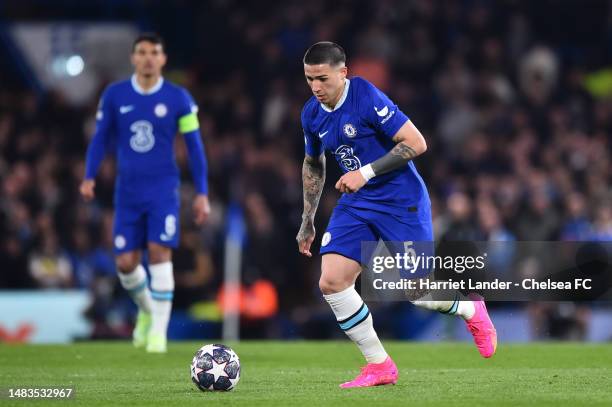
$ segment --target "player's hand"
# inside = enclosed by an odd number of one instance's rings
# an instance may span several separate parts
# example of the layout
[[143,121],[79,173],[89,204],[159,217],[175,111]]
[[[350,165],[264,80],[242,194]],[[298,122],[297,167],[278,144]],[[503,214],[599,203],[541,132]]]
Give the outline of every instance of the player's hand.
[[335,188],[339,190],[342,193],[355,193],[365,185],[367,181],[363,176],[359,170],[355,170],[347,173],[341,176],[335,185]]
[[194,221],[197,225],[201,225],[205,222],[209,215],[211,211],[210,204],[207,195],[202,194],[198,194],[194,200],[193,207]]
[[316,234],[314,225],[312,220],[308,218],[304,218],[302,222],[300,229],[296,237],[296,240],[298,244],[298,249],[300,253],[308,257],[312,257],[312,253],[310,252],[310,248],[314,240]]
[[85,201],[91,201],[95,196],[94,190],[95,184],[95,180],[91,179],[86,179],[82,181],[82,182],[79,189],[80,193],[83,197]]

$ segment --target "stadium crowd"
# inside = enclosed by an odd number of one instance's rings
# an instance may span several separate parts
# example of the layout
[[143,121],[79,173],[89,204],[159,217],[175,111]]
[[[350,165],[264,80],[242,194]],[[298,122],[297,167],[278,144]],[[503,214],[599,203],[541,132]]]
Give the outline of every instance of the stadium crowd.
[[[189,211],[192,193],[185,149],[178,137],[177,156],[184,175],[181,249],[176,253],[177,291],[175,307],[182,309],[197,301],[214,300],[221,282],[226,209],[234,201],[243,208],[247,231],[243,265],[243,283],[248,286],[259,280],[272,281],[279,295],[280,314],[298,323],[307,319],[307,305],[318,304],[318,262],[299,257],[295,242],[302,209],[301,164],[304,155],[300,110],[310,94],[303,77],[301,58],[308,45],[320,40],[334,40],[346,48],[350,75],[363,76],[385,91],[417,125],[428,141],[429,151],[415,162],[431,194],[436,236],[456,240],[612,240],[611,152],[612,102],[590,77],[611,62],[612,32],[607,3],[583,8],[578,1],[551,8],[551,2],[408,1],[334,2],[317,1],[276,3],[272,14],[261,2],[181,2],[191,7],[180,29],[173,31],[172,21],[160,20],[163,10],[152,13],[144,28],[154,28],[166,37],[169,62],[167,77],[187,87],[197,100],[209,166],[212,216],[203,230],[195,230]],[[103,321],[127,299],[117,287],[112,250],[112,203],[114,176],[113,160],[106,160],[98,174],[96,202],[88,205],[79,198],[78,185],[83,176],[85,151],[93,130],[97,99],[82,107],[69,106],[61,94],[50,90],[41,96],[22,86],[0,87],[0,288],[90,288],[97,300],[90,311],[93,320]],[[339,194],[332,188],[340,173],[333,159],[328,159],[327,187],[316,218],[319,237]],[[590,26],[572,30],[581,21],[593,21]],[[0,81],[9,80],[8,73],[0,71]]]

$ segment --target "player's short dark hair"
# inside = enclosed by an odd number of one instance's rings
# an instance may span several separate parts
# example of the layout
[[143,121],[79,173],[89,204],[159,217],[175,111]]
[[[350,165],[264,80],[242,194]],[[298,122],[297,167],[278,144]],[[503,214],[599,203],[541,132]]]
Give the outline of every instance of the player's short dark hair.
[[148,42],[157,45],[161,45],[163,50],[165,49],[163,40],[161,36],[156,33],[150,32],[146,32],[138,35],[133,42],[132,47],[132,52],[134,52],[138,44],[142,42]]
[[346,63],[346,55],[344,49],[339,45],[333,42],[327,41],[323,41],[314,44],[307,50],[304,56],[303,61],[304,64],[311,65],[328,64],[331,66],[335,66]]

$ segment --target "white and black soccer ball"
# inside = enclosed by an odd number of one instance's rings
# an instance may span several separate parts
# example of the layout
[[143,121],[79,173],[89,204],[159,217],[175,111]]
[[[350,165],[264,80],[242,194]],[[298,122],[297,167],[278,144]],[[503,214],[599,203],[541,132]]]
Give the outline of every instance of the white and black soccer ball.
[[237,384],[240,378],[240,362],[237,354],[230,348],[221,344],[208,344],[200,348],[194,355],[191,366],[191,379],[200,390],[205,391],[225,391],[232,390]]

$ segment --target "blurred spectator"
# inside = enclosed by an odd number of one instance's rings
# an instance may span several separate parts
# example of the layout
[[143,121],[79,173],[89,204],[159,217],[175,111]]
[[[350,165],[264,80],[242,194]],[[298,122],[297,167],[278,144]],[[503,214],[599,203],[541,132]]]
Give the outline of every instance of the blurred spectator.
[[214,270],[211,256],[209,251],[203,246],[198,234],[193,230],[186,230],[181,232],[181,244],[174,254],[176,259],[174,263],[175,283],[175,297],[172,305],[177,309],[186,309],[195,302],[213,298],[214,289],[211,285],[214,277]]
[[551,95],[556,86],[559,72],[558,62],[556,56],[549,48],[540,46],[531,50],[523,57],[519,67],[519,77],[521,89],[531,104],[535,105],[542,105],[546,103]]
[[33,288],[35,284],[30,273],[27,272],[28,268],[28,260],[26,254],[27,248],[22,245],[16,237],[10,236],[4,240],[2,249],[3,255],[2,267],[3,271],[0,275],[0,287],[7,289],[16,289]]
[[565,202],[567,216],[561,232],[561,239],[571,241],[577,241],[587,239],[591,231],[591,225],[587,217],[588,213],[584,196],[578,192],[573,192],[566,197]]
[[600,204],[596,207],[595,212],[592,235],[590,237],[591,240],[606,241],[612,241],[612,205],[609,200],[608,201]]
[[552,207],[550,199],[543,193],[539,192],[534,195],[530,200],[528,209],[521,217],[517,226],[517,233],[520,240],[530,240],[545,241],[554,240],[558,233],[559,220],[554,207]]
[[482,240],[483,236],[474,223],[472,205],[471,201],[467,195],[460,192],[456,192],[451,195],[447,201],[448,214],[447,227],[442,233],[441,240],[448,241],[475,241]]
[[91,289],[97,276],[111,277],[115,277],[115,264],[111,249],[93,245],[92,241],[91,232],[82,226],[78,226],[73,230],[72,237],[73,245],[69,255],[74,275],[76,288]]
[[489,201],[484,201],[478,204],[478,217],[480,228],[483,233],[485,240],[500,242],[509,241],[514,241],[515,237],[503,224],[497,208]]
[[586,339],[587,332],[590,315],[590,311],[586,306],[568,302],[551,303],[541,302],[530,304],[528,309],[531,319],[532,338],[536,340],[549,339],[577,341]]
[[38,286],[42,288],[67,288],[71,286],[73,282],[72,267],[69,259],[64,250],[60,248],[57,236],[52,230],[43,234],[40,245],[34,249],[29,258],[29,271]]

